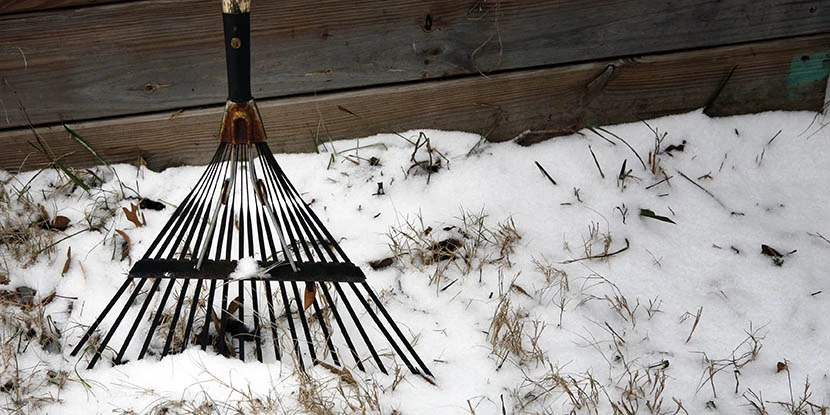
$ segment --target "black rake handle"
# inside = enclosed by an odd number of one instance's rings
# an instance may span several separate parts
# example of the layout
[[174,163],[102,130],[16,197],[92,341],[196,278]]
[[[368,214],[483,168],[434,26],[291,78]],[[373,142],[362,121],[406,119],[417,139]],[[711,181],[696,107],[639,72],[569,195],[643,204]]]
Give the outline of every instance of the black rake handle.
[[222,0],[223,21],[228,81],[228,99],[233,102],[244,103],[252,100],[250,74],[250,0]]

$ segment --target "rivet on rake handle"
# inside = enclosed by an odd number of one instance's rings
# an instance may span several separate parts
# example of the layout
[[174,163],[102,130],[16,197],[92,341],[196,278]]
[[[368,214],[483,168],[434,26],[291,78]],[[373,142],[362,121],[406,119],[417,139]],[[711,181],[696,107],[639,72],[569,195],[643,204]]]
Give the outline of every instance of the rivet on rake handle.
[[[251,358],[261,361],[291,356],[301,369],[325,360],[336,366],[353,366],[364,371],[368,362],[387,374],[387,365],[400,361],[413,373],[432,375],[368,283],[361,269],[351,262],[335,239],[293,186],[268,147],[260,115],[250,94],[250,0],[222,0],[228,69],[229,97],[221,124],[217,151],[192,190],[179,205],[140,260],[135,263],[123,284],[83,335],[71,354],[92,351],[88,365],[91,369],[102,357],[119,364],[134,359],[180,353],[192,344],[243,360]],[[258,268],[249,275],[235,275],[243,258],[256,258]]]

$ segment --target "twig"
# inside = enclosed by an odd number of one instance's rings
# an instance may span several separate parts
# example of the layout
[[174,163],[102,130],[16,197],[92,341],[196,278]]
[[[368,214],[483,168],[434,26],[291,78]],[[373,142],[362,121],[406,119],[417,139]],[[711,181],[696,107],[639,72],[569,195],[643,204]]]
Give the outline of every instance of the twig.
[[617,144],[598,132],[596,127],[592,124],[588,124],[587,127],[588,129],[605,140],[606,141],[613,145]]
[[674,176],[665,176],[665,178],[653,184],[646,187],[645,189],[648,190],[664,182],[666,182],[670,180]]
[[625,242],[625,247],[613,252],[606,253],[594,255],[589,255],[581,258],[566,260],[558,263],[562,264],[568,264],[585,260],[607,258],[619,254],[629,249],[630,245],[629,241],[626,237]]
[[728,83],[738,66],[736,65],[731,68],[731,69],[723,81],[719,85],[716,89],[713,94],[706,103],[703,108],[703,113],[710,116],[709,111],[716,100],[722,92],[726,85]]
[[[363,117],[356,113],[340,105],[336,106],[340,111],[345,112],[361,120],[368,121]],[[410,139],[404,136],[400,133],[392,129],[392,133],[403,139],[411,144],[415,145],[415,143]],[[375,123],[371,123],[377,127],[382,127]]]
[[768,141],[767,146],[771,145],[774,140],[781,134],[783,130],[780,130]]
[[643,168],[647,170],[646,164],[636,150],[625,140],[612,132],[605,129],[601,127],[593,127],[599,130],[611,135],[624,144],[633,152],[640,162]]
[[706,193],[708,195],[714,199],[719,205],[726,209],[728,209],[715,195],[708,190],[703,187],[695,181],[686,175],[681,171],[678,170],[678,173],[684,178]]
[[588,145],[589,150],[592,156],[596,166],[598,169],[602,179],[605,179],[605,176],[597,159],[597,158],[590,145]]
[[539,169],[543,174],[544,176],[548,178],[548,179],[552,184],[557,185],[557,183],[548,173],[541,165],[538,161],[534,161],[534,162]]
[[687,344],[689,343],[699,323],[702,313],[703,308],[701,305],[698,310],[694,321],[693,326],[685,342]]
[[808,231],[808,235],[814,237],[818,238],[830,244],[830,240],[818,232],[814,233],[816,234],[810,233]]

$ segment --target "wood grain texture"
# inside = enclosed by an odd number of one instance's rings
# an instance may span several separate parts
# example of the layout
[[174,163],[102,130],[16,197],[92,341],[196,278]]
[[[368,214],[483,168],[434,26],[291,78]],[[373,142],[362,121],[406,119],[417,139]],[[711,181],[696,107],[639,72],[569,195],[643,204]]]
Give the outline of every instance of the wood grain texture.
[[[697,109],[705,105],[731,70],[737,68],[709,110],[712,115],[727,115],[768,110],[819,110],[823,104],[830,59],[830,34],[628,59],[612,60],[496,75],[488,77],[478,76],[434,82],[372,88],[354,91],[258,101],[270,143],[275,152],[314,151],[316,142],[419,128],[462,130],[485,134],[493,141],[508,140],[520,135],[519,142],[527,144],[565,132],[581,129],[588,123],[603,125],[633,121]],[[72,124],[72,128],[87,140],[107,161],[133,163],[143,156],[151,168],[158,169],[176,165],[206,163],[218,144],[217,134],[224,105],[211,108],[187,111],[172,117],[167,113]],[[7,148],[0,155],[0,168],[15,171],[41,168],[45,160],[26,143],[35,141],[30,130],[17,129],[0,133],[0,140]],[[59,126],[37,129],[57,156],[62,156],[67,164],[77,167],[88,166],[97,162]],[[337,108],[344,107],[362,116],[357,118]]]
[[[513,70],[779,38],[825,32],[830,29],[830,9],[817,7],[814,2],[785,2],[770,0],[583,1],[499,0],[406,1],[287,0],[255,2],[252,10],[253,94],[260,99],[275,98],[487,73],[492,74]],[[219,105],[227,97],[219,1],[191,0],[148,0],[74,9],[0,16],[0,101],[0,130],[26,125],[17,103],[22,103],[35,125],[93,119]]]
[[65,8],[94,6],[98,5],[137,0],[2,0],[0,3],[0,15],[25,12],[41,11],[54,9]]

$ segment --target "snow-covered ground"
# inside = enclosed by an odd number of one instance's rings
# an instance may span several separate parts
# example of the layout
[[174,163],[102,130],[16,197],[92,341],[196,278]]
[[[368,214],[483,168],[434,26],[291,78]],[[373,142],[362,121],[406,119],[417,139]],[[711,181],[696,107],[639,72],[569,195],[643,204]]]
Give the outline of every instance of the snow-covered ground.
[[[346,368],[351,375],[317,366],[301,377],[290,362],[243,362],[193,348],[177,355],[85,369],[89,356],[69,357],[69,352],[115,291],[204,168],[184,167],[155,172],[126,165],[95,168],[98,184],[89,172],[77,174],[92,184],[88,194],[54,169],[2,177],[3,241],[0,271],[9,281],[3,288],[1,406],[8,413],[382,413],[386,414],[635,413],[742,414],[763,413],[826,413],[830,404],[830,207],[830,119],[822,114],[778,112],[713,119],[695,112],[643,122],[598,128],[524,147],[511,142],[493,144],[467,133],[424,130],[327,143],[318,154],[280,154],[275,157],[352,260],[364,270],[371,284],[434,374],[434,383],[405,370],[387,375]],[[162,211],[142,210],[147,226],[136,227],[120,209],[138,201],[122,197],[136,195],[168,204]],[[451,238],[461,242],[454,259],[431,261],[430,247]],[[51,220],[60,215],[70,219],[66,230],[29,230],[41,215],[39,204]],[[393,265],[375,272],[368,262],[395,256]],[[434,151],[412,145],[422,133]],[[66,237],[30,261],[29,254]]]

